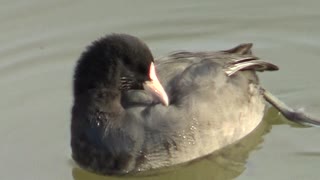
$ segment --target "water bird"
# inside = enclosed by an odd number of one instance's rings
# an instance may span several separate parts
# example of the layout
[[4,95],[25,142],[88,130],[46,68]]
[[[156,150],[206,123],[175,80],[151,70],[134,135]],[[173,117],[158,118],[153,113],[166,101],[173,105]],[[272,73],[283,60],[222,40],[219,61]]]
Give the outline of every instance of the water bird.
[[307,125],[320,125],[319,121],[289,107],[274,96],[260,85],[256,72],[278,70],[277,66],[252,55],[252,43],[241,44],[231,49],[219,51],[205,51],[201,52],[179,51],[171,53],[166,56],[155,59],[147,45],[139,39],[133,36],[125,34],[110,34],[93,42],[82,54],[76,64],[73,83],[73,101],[71,125],[71,146],[73,159],[83,168],[96,173],[108,175],[114,174],[119,175],[134,173],[181,164],[204,156],[237,141],[247,135],[258,126],[262,119],[267,101],[281,112],[290,120]]

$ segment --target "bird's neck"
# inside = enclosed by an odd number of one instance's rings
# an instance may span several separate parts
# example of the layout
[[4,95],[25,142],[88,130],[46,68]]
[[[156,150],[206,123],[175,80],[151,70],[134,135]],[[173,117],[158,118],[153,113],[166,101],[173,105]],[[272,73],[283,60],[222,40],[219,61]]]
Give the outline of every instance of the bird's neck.
[[88,98],[91,99],[89,103],[90,104],[104,112],[109,113],[107,112],[113,113],[118,111],[118,109],[122,108],[120,104],[121,95],[121,91],[117,88],[99,88],[90,90],[89,89]]

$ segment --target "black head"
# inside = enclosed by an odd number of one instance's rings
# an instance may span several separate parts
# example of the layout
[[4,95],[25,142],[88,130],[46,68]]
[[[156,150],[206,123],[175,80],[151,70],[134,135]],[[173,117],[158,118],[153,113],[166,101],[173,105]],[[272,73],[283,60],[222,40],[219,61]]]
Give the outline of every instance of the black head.
[[150,78],[148,74],[150,66],[153,61],[153,56],[146,44],[141,41],[137,38],[126,34],[110,34],[92,43],[81,56],[76,67],[74,78],[74,91],[75,95],[83,93],[90,89],[101,88],[118,88],[119,90],[136,89],[143,89],[143,82],[150,80]]
[[81,56],[76,67],[74,78],[74,96],[76,97],[79,95],[87,93],[91,89],[95,90],[106,89],[114,91],[126,91],[132,89],[146,89],[158,97],[163,104],[168,105],[168,98],[156,75],[153,57],[151,52],[145,43],[144,43],[137,38],[126,34],[110,34],[92,43]]

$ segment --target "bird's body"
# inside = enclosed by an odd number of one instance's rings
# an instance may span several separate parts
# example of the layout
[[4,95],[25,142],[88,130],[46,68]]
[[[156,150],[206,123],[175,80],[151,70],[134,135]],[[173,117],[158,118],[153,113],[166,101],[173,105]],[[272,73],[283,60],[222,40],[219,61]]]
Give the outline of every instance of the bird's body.
[[[178,52],[156,60],[156,65],[159,78],[165,88],[171,102],[170,107],[152,103],[151,98],[146,92],[128,92],[125,97],[127,103],[131,102],[129,108],[131,112],[137,113],[138,108],[143,115],[141,120],[146,141],[142,144],[142,156],[144,161],[139,162],[135,170],[145,170],[168,166],[185,162],[201,157],[236,141],[248,134],[259,124],[262,119],[265,106],[265,102],[260,91],[256,74],[252,71],[245,71],[239,72],[231,77],[227,76],[225,72],[224,66],[238,58],[249,57],[253,57],[250,55],[230,54],[223,52],[197,53],[185,52]],[[146,104],[140,105],[144,100]]]
[[[177,52],[165,57],[160,58],[155,61],[156,71],[169,99],[169,105],[165,106],[144,90],[131,88],[122,90],[106,85],[89,88],[83,92],[76,95],[72,113],[72,137],[71,144],[75,161],[81,166],[92,171],[103,174],[123,174],[165,167],[183,163],[209,154],[216,150],[235,142],[247,135],[259,124],[262,119],[265,106],[264,100],[255,71],[272,70],[278,70],[275,65],[260,60],[251,54],[251,44],[244,44],[229,50],[214,52]],[[76,69],[81,69],[81,62]],[[75,77],[76,81],[78,76],[76,71]],[[77,88],[75,84],[75,92]]]

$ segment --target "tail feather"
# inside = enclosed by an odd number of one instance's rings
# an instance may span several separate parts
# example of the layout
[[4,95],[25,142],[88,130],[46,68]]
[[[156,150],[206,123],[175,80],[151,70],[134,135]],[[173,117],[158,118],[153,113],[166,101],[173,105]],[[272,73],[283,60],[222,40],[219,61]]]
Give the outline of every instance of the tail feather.
[[237,46],[231,49],[222,51],[220,51],[229,54],[238,54],[243,56],[241,56],[236,58],[229,62],[225,65],[225,71],[228,76],[230,76],[239,71],[249,70],[256,71],[266,71],[264,70],[271,71],[278,70],[279,68],[275,65],[271,63],[261,60],[259,58],[252,55],[252,51],[251,49],[253,45],[252,43],[245,43]]
[[252,59],[247,59],[244,61],[239,60],[239,61],[231,63],[228,63],[225,67],[225,73],[229,76],[230,76],[239,71],[249,70],[258,71],[274,71],[280,69],[275,65],[273,64],[262,60],[258,60],[254,58],[250,58]]
[[226,50],[223,51],[223,52],[235,54],[248,55],[252,55],[252,51],[251,49],[253,45],[252,43],[244,43],[242,44],[241,44],[233,48]]

